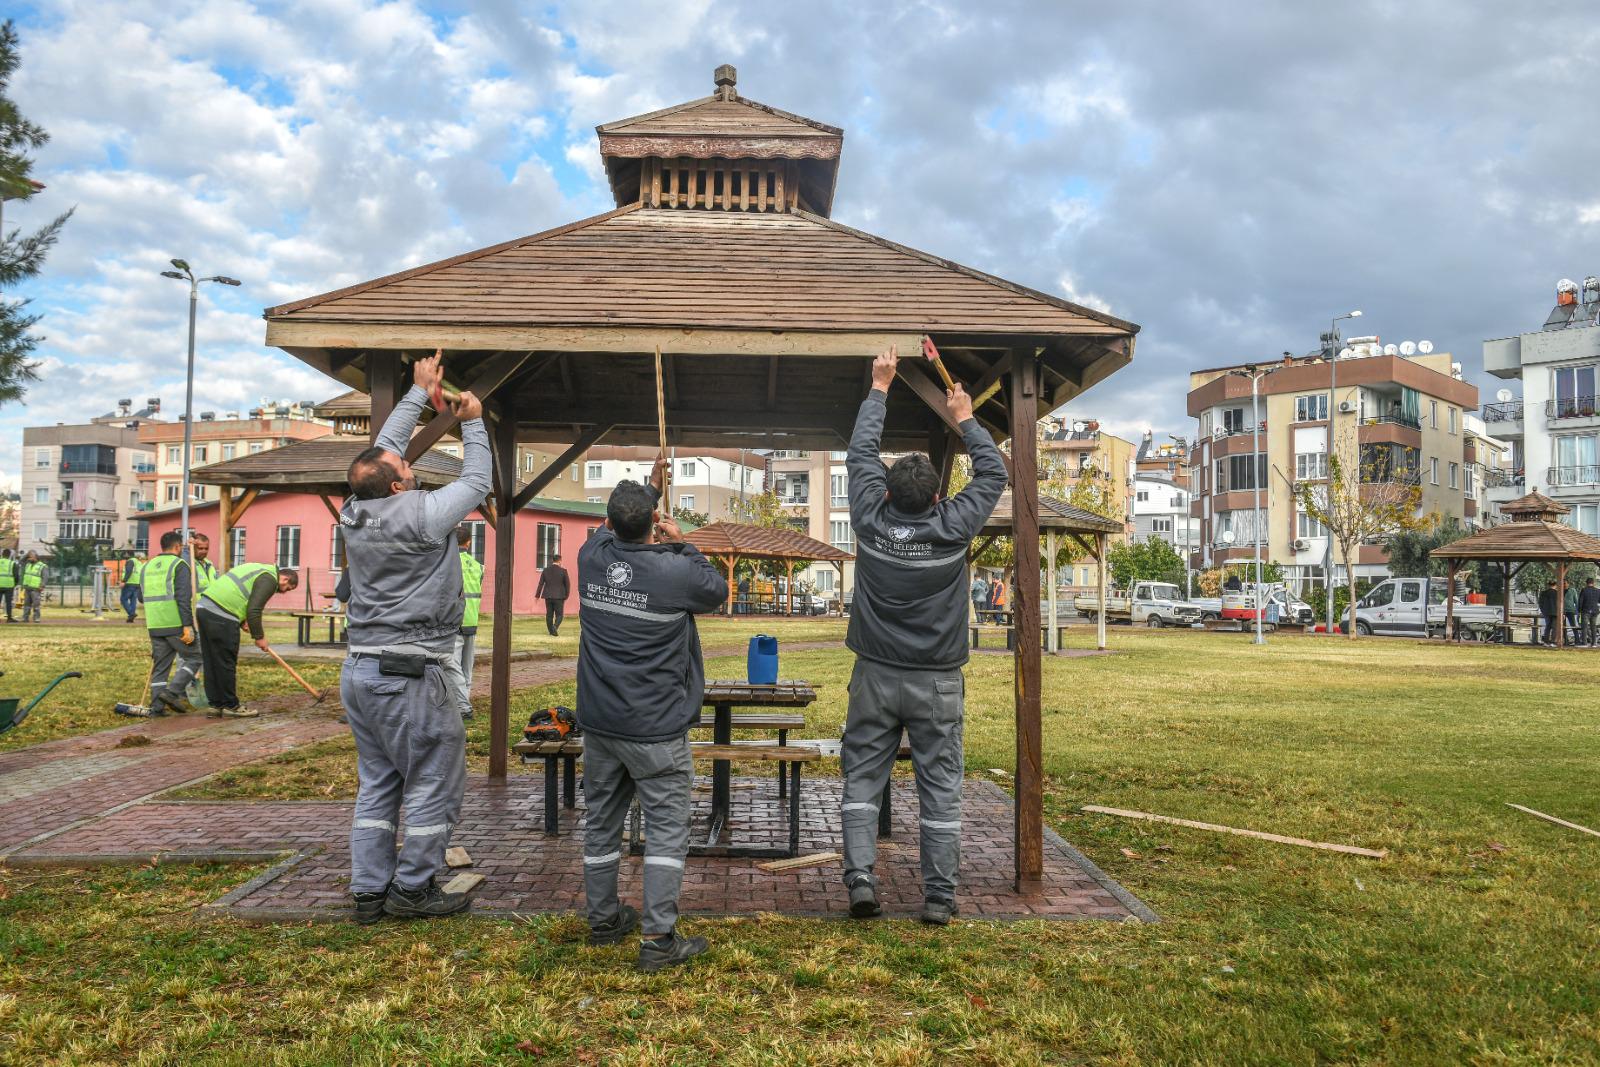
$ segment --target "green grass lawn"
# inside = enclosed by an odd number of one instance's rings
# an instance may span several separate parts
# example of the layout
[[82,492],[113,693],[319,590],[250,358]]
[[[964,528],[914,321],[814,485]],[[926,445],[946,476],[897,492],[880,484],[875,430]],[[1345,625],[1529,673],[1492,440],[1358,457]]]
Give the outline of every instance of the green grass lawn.
[[[1048,822],[1163,916],[1159,925],[965,923],[934,933],[900,922],[872,925],[775,919],[691,923],[715,940],[715,953],[683,975],[636,976],[624,951],[584,948],[577,916],[403,927],[251,926],[191,919],[192,909],[248,876],[240,869],[8,873],[0,906],[0,1054],[7,1062],[430,1063],[1321,1063],[1600,1063],[1599,841],[1507,809],[1510,800],[1600,828],[1600,784],[1595,775],[1600,657],[1579,653],[1286,637],[1257,649],[1245,636],[1115,630],[1110,657],[1047,660],[1043,687]],[[1012,767],[1010,659],[980,655],[968,667],[968,772]],[[1077,812],[1088,802],[1391,850],[1382,862]],[[320,754],[266,761],[254,787],[226,787],[269,795],[346,795],[350,754],[331,741]],[[834,734],[844,712],[847,653],[817,651],[786,654],[782,672],[825,684],[807,733]],[[519,710],[571,696],[568,688],[519,693]],[[486,758],[483,716],[471,732],[475,763]]]

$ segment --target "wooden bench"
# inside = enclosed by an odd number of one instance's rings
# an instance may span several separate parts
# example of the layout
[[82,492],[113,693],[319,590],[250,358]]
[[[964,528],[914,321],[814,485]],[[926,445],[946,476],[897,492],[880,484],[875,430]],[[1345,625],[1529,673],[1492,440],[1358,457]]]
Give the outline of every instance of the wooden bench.
[[539,758],[543,760],[545,773],[544,828],[545,835],[554,836],[559,833],[557,805],[557,789],[558,767],[564,769],[562,797],[563,806],[569,810],[575,808],[576,778],[575,768],[577,759],[584,753],[582,736],[559,741],[530,742],[525,740],[518,742],[512,747],[525,764]]
[[[988,629],[992,632],[998,629],[1004,635],[1006,651],[1014,651],[1015,631],[1010,627],[1001,628],[989,627],[979,624],[969,624],[971,647],[975,649],[981,648],[980,639],[983,630]],[[1041,621],[1041,646],[1048,647],[1049,642],[1049,625]],[[1067,624],[1057,623],[1057,638],[1058,644],[1064,643]]]
[[293,611],[292,616],[296,619],[297,633],[296,644],[300,647],[308,647],[323,643],[312,640],[312,632],[315,621],[326,620],[328,624],[328,640],[324,643],[332,647],[346,643],[342,628],[346,616],[341,612],[321,612]]
[[[777,731],[779,747],[786,745],[789,730],[803,727],[806,719],[802,713],[765,712],[761,713],[732,713],[732,729],[768,729]],[[715,729],[715,715],[703,713],[695,729]],[[779,799],[783,801],[787,792],[787,780],[784,767],[780,765],[778,773],[779,787]]]
[[[891,813],[892,791],[892,780],[886,784],[880,800],[878,834],[879,839],[892,837]],[[815,748],[822,756],[830,758],[839,758],[842,751],[842,740],[838,739],[797,740],[796,746]],[[903,733],[896,755],[896,762],[911,760],[911,751],[907,736]]]

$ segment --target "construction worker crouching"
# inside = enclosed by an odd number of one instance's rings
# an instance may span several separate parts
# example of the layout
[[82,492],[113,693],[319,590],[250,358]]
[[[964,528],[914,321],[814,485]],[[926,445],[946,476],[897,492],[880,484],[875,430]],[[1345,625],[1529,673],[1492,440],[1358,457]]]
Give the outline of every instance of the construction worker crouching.
[[[187,688],[201,669],[200,650],[196,643],[192,573],[188,561],[182,556],[183,540],[181,532],[174,530],[161,535],[160,543],[161,553],[145,563],[141,570],[141,593],[145,606],[145,618],[151,645],[152,664],[149,713],[156,716],[167,714],[168,709],[185,714],[196,710],[186,697]],[[177,671],[171,670],[176,660]]]
[[40,561],[37,552],[29,551],[20,570],[19,582],[23,592],[22,599],[22,622],[40,622],[43,591],[48,572],[47,565]]
[[[425,918],[457,914],[470,906],[466,894],[444,892],[435,881],[460,812],[465,786],[465,729],[447,667],[455,655],[464,612],[463,569],[456,538],[456,527],[482,503],[492,486],[490,449],[479,400],[469,392],[461,393],[456,412],[464,441],[461,479],[437,491],[420,491],[405,454],[430,392],[441,384],[441,357],[438,353],[413,365],[413,385],[383,425],[375,446],[360,453],[347,473],[351,493],[340,510],[350,587],[347,608],[348,655],[341,674],[341,695],[358,753],[359,784],[351,834],[353,918],[358,923],[373,923],[385,916]],[[395,844],[403,805],[405,817],[404,841],[397,855]]]
[[236,691],[241,628],[248,628],[256,646],[266,652],[269,648],[264,631],[263,612],[272,596],[296,588],[299,583],[298,571],[268,564],[244,563],[221,575],[200,596],[196,616],[199,626],[204,683],[210,716],[242,718],[259,716],[259,710],[241,706]]
[[650,486],[622,480],[609,497],[606,522],[580,549],[577,569],[582,618],[577,675],[577,716],[584,733],[586,823],[583,860],[591,944],[617,944],[641,926],[640,912],[618,901],[618,879],[624,819],[637,794],[647,831],[643,867],[643,913],[638,969],[652,971],[684,962],[708,949],[705,937],[680,937],[675,926],[688,846],[693,770],[688,732],[698,724],[704,689],[703,662],[693,614],[715,611],[728,599],[727,582],[694,546],[685,543],[675,521],[656,512],[667,462],[664,456],[657,459]]

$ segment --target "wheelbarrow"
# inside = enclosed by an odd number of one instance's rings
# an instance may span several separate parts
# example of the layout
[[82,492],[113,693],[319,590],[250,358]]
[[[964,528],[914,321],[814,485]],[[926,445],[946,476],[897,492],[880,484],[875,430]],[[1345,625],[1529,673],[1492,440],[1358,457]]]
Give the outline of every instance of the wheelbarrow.
[[31,711],[63,680],[82,677],[81,672],[72,671],[59,676],[25,706],[20,708],[22,698],[0,698],[0,736],[21,724]]

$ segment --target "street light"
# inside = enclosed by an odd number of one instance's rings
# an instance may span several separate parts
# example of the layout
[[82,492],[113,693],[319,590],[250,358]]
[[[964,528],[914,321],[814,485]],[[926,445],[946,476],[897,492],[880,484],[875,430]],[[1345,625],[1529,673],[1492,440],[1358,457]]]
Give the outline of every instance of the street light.
[[1250,378],[1252,390],[1252,418],[1253,452],[1251,462],[1252,480],[1254,486],[1253,535],[1255,551],[1255,603],[1256,631],[1253,644],[1265,644],[1263,625],[1265,604],[1261,547],[1262,539],[1261,502],[1261,484],[1263,480],[1259,444],[1259,433],[1258,388],[1260,380],[1278,368],[1273,367],[1257,373],[1257,368],[1251,366],[1243,370],[1233,370],[1230,374]]
[[[196,315],[199,282],[209,282],[237,287],[241,284],[238,280],[220,275],[196,279],[187,261],[175,258],[169,262],[177,269],[159,272],[165,277],[188,282],[190,290],[188,324],[188,339],[182,468],[181,509],[180,528],[184,546],[184,554],[193,574],[193,557],[189,531],[190,487],[193,411],[192,403],[195,351]],[[221,550],[226,558],[226,545]]]
[[[1327,439],[1325,446],[1328,456],[1332,455],[1335,447],[1334,434],[1337,410],[1336,401],[1336,372],[1339,344],[1338,322],[1361,317],[1363,312],[1358,309],[1332,319],[1329,344],[1330,386],[1328,405]],[[1325,539],[1326,634],[1330,637],[1334,635],[1334,588],[1332,546],[1332,537],[1328,535]]]

